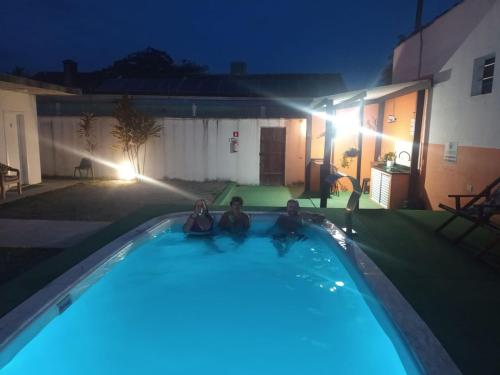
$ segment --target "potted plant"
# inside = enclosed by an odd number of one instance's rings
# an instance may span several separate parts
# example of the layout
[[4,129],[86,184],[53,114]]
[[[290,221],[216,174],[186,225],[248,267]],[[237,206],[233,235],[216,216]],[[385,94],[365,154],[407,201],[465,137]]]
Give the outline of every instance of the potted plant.
[[341,166],[344,168],[350,167],[349,166],[353,158],[357,157],[359,154],[359,153],[358,149],[354,148],[350,148],[343,153]]
[[388,152],[383,156],[383,160],[386,162],[386,167],[389,168],[393,167],[396,156],[395,152]]

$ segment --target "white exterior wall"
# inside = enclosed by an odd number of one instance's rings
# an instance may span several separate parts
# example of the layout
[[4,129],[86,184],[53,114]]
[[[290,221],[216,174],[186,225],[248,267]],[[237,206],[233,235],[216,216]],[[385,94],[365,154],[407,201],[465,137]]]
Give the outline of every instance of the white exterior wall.
[[[420,197],[428,207],[437,209],[440,203],[454,205],[453,199],[448,197],[449,194],[469,194],[478,192],[500,175],[500,0],[465,0],[423,30],[422,35],[423,39],[421,77],[433,77],[433,86],[429,93],[424,132],[421,163]],[[393,68],[393,81],[398,82],[417,79],[420,43],[419,33],[397,47],[394,52]],[[496,54],[493,90],[490,94],[472,95],[473,79],[477,79],[474,73],[476,60]],[[449,160],[444,156],[447,142],[458,142],[456,160]],[[477,88],[477,80],[473,86]]]
[[[467,0],[452,9],[447,13],[437,19],[420,33],[414,35],[394,49],[393,66],[393,83],[407,82],[431,76],[439,72],[468,36],[477,26],[498,0]],[[422,55],[421,70],[419,76],[419,58],[421,45],[422,47]]]
[[[150,140],[147,147],[146,175],[155,179],[174,178],[194,181],[217,180],[230,180],[242,184],[259,184],[260,142],[260,127],[287,127],[287,143],[286,147],[287,161],[285,173],[285,180],[287,184],[304,181],[305,165],[305,136],[295,128],[303,128],[302,120],[267,119],[224,119],[156,118],[158,124],[162,125],[161,137]],[[83,142],[77,135],[79,117],[39,117],[39,124],[42,166],[42,174],[50,176],[64,176],[73,175],[74,169],[85,154]],[[110,133],[115,120],[111,117],[98,117],[95,124],[98,131],[98,143],[95,156],[119,164],[125,161],[122,152],[113,148],[117,141]],[[94,170],[96,177],[116,178],[118,173],[110,167],[94,162]],[[230,153],[230,139],[235,131],[239,132],[239,153]]]
[[[40,156],[39,149],[37,118],[36,99],[34,95],[4,90],[0,90],[0,162],[11,165],[16,168],[21,167],[20,162],[24,158],[27,166],[27,170],[20,173],[25,176],[22,182],[28,184],[35,184],[41,182]],[[21,129],[15,129],[17,123],[13,120],[18,113],[24,116],[24,139],[18,139],[23,136]],[[25,152],[18,151],[22,149],[20,142],[25,144]],[[12,122],[13,128],[9,127]]]
[[[451,72],[449,80],[434,84],[429,137],[429,143],[438,144],[443,144],[450,141],[458,142],[460,146],[473,146],[489,148],[500,148],[500,3],[498,0],[480,23],[469,35],[464,42],[440,70]],[[471,96],[474,60],[492,53],[496,53],[496,62],[493,86],[493,92],[489,94]]]

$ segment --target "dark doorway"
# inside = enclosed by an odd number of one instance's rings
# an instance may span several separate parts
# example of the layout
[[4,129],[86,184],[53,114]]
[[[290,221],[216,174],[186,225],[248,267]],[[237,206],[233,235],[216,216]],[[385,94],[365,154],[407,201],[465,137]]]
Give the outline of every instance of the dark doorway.
[[286,130],[285,128],[261,128],[260,149],[260,185],[284,185],[285,181],[285,152]]

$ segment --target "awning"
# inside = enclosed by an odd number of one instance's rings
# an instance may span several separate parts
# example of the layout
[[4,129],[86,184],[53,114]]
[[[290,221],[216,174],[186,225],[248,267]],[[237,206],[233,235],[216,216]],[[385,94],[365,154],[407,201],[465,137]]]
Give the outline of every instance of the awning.
[[0,74],[0,89],[36,95],[81,95],[81,90],[38,81],[23,77],[14,76],[5,74]]
[[379,103],[397,97],[421,90],[431,88],[431,80],[420,80],[418,81],[414,81],[358,90],[327,96],[315,98],[310,106],[316,110],[320,110],[328,103],[333,103],[334,109],[354,107],[358,105],[359,100],[364,99],[365,104]]

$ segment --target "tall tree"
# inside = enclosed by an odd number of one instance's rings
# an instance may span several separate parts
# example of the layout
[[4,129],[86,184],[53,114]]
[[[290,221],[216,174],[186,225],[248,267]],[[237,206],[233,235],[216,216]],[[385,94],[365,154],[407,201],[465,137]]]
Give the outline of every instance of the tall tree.
[[[116,104],[113,115],[117,121],[111,132],[118,142],[118,146],[127,157],[137,174],[139,175],[144,173],[146,159],[147,141],[153,137],[159,137],[161,128],[153,118],[135,108],[131,97],[127,96],[123,96]],[[141,150],[142,152],[142,163],[141,160]]]
[[10,74],[15,76],[24,77],[29,77],[29,75],[25,68],[21,67],[16,65],[11,71]]
[[109,78],[160,78],[172,76],[180,76],[202,74],[206,73],[209,69],[205,66],[199,65],[188,60],[182,60],[181,63],[176,63],[166,52],[149,47],[144,50],[132,53],[126,57],[116,61],[109,67],[101,71]]

